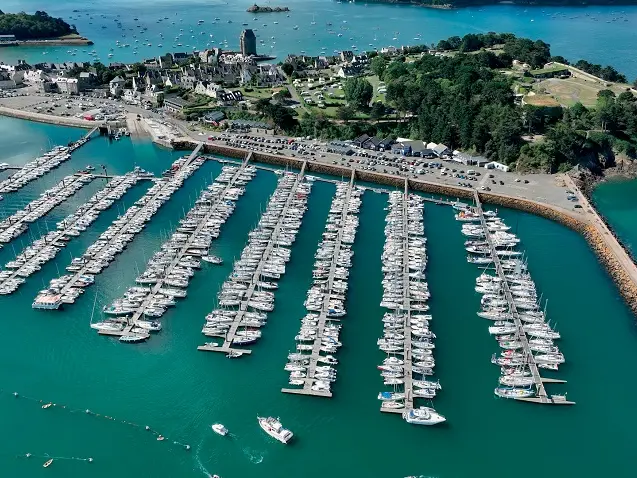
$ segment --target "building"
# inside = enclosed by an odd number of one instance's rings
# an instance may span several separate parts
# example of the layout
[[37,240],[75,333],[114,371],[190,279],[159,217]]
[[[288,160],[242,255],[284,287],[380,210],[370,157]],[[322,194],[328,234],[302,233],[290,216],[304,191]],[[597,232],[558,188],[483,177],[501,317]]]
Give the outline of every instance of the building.
[[254,33],[251,29],[243,30],[240,36],[240,46],[241,54],[245,56],[257,55],[256,42],[256,37]]
[[55,81],[58,87],[58,91],[62,93],[75,94],[79,94],[78,80],[74,78],[58,77]]
[[164,98],[164,109],[172,113],[181,113],[188,102],[176,95],[171,95]]
[[509,171],[509,167],[501,163],[497,162],[490,162],[483,166],[487,169],[496,169],[504,172],[508,172]]
[[124,79],[119,76],[114,77],[109,83],[109,88],[111,95],[116,97],[120,96],[123,92],[124,87],[126,83]]

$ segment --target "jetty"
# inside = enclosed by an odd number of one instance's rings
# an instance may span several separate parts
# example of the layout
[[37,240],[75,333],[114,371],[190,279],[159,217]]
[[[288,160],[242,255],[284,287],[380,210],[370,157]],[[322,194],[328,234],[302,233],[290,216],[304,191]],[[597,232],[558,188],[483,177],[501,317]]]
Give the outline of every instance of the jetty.
[[546,391],[544,383],[565,383],[564,380],[545,378],[541,377],[538,366],[532,353],[527,336],[525,331],[507,279],[485,218],[484,213],[478,192],[474,190],[475,213],[479,215],[481,225],[485,232],[485,236],[495,268],[496,274],[500,278],[508,308],[516,329],[515,335],[521,344],[526,364],[529,368],[536,390],[536,396],[515,398],[517,400],[533,403],[548,404],[573,405],[576,402],[568,401],[562,396],[549,396]]
[[[99,127],[95,127],[80,139],[69,144],[69,146],[58,146],[41,156],[29,162],[19,169],[13,174],[4,180],[0,182],[0,194],[4,194],[17,191],[36,179],[46,174],[50,171],[71,158],[71,153],[78,149],[89,141],[94,133],[98,131]],[[13,166],[5,169],[15,169]]]
[[80,235],[87,227],[98,218],[101,212],[111,207],[114,202],[122,197],[141,177],[134,172],[121,176],[114,177],[105,187],[101,189],[86,202],[78,207],[76,211],[57,223],[57,230],[49,232],[42,237],[34,241],[18,254],[15,259],[5,264],[5,271],[0,272],[0,294],[9,294],[13,292],[24,282],[25,278],[39,270],[41,265],[53,259],[66,245],[69,240]]
[[64,178],[59,183],[43,193],[37,198],[29,203],[23,208],[0,222],[0,243],[7,243],[16,238],[26,231],[29,224],[42,217],[74,194],[87,184],[91,182],[96,178],[89,174],[74,174]]
[[153,302],[160,291],[166,284],[166,279],[175,268],[188,254],[188,250],[192,248],[194,243],[200,234],[208,225],[209,220],[219,212],[222,205],[226,200],[225,195],[231,188],[235,187],[235,183],[244,171],[248,163],[247,158],[234,173],[221,191],[210,205],[208,209],[198,222],[198,225],[175,255],[172,261],[165,267],[163,277],[159,278],[141,304],[133,313],[128,321],[129,325],[124,332],[127,333],[136,326],[137,322],[144,317],[145,312],[148,306]]
[[332,394],[331,390],[318,390],[313,388],[313,384],[315,380],[316,368],[318,364],[326,326],[327,322],[340,322],[340,319],[333,317],[328,317],[329,305],[332,299],[335,273],[342,245],[343,234],[345,226],[345,219],[349,210],[355,178],[354,171],[352,171],[348,185],[345,199],[340,212],[340,222],[334,248],[331,259],[330,267],[325,288],[326,292],[323,298],[322,307],[319,313],[316,337],[313,344],[311,352],[307,358],[309,361],[306,374],[302,388],[281,388],[283,393],[304,395],[331,398]]
[[[276,222],[264,251],[254,272],[249,283],[246,291],[243,295],[238,309],[228,330],[224,333],[203,333],[209,337],[215,337],[224,339],[222,344],[208,343],[197,348],[201,351],[206,351],[241,354],[247,354],[252,353],[250,349],[233,347],[233,343],[239,329],[242,325],[242,322],[261,279],[264,267],[271,258],[273,250],[277,244],[287,215],[287,212],[296,196],[298,189],[304,178],[306,163],[304,162],[299,173],[295,175],[296,177],[292,186],[288,191],[286,200]],[[246,164],[249,161],[250,157],[246,160]]]
[[194,173],[204,162],[202,158],[197,160],[199,147],[191,155],[184,159],[178,159],[174,164],[169,176],[155,181],[154,185],[130,208],[107,229],[94,244],[89,247],[82,257],[75,260],[80,264],[80,269],[70,276],[65,276],[59,284],[60,279],[52,279],[50,289],[41,293],[33,301],[32,308],[59,309],[63,302],[73,303],[75,298],[83,291],[83,286],[91,284],[95,274],[99,273],[110,264],[116,254],[122,251],[126,245],[141,231],[143,226],[172,195],[182,185],[184,180]]

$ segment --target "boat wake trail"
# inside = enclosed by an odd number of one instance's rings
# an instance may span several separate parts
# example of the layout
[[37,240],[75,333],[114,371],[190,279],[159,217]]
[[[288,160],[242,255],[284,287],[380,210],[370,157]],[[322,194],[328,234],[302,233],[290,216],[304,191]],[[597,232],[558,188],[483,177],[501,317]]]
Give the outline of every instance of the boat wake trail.
[[205,467],[200,459],[199,454],[204,440],[202,439],[197,446],[194,456],[196,464],[198,468],[204,475],[207,478],[211,477],[212,475]]
[[243,448],[242,450],[245,456],[248,457],[249,461],[254,464],[259,464],[263,462],[264,456],[263,454],[256,450],[255,450],[248,448]]

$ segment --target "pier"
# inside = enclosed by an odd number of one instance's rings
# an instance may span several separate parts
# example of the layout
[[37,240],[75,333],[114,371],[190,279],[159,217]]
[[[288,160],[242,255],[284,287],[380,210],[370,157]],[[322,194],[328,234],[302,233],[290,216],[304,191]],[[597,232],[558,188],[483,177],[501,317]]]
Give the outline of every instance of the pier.
[[16,238],[26,231],[29,223],[33,222],[40,218],[74,194],[87,184],[93,181],[95,177],[91,175],[83,174],[75,174],[66,177],[55,186],[46,191],[19,211],[0,222],[0,242],[7,243]]
[[209,221],[219,210],[220,205],[225,201],[225,196],[228,190],[235,187],[235,182],[241,175],[248,163],[248,159],[245,160],[232,176],[231,180],[226,183],[224,188],[211,205],[206,214],[202,217],[194,231],[190,235],[186,242],[179,250],[171,262],[166,267],[164,273],[164,277],[160,278],[153,286],[150,292],[142,302],[141,306],[137,308],[128,321],[129,325],[123,332],[128,333],[144,315],[146,309],[165,285],[166,278],[187,254],[187,252],[205,227],[207,227]]
[[50,287],[54,291],[41,294],[37,296],[33,304],[33,308],[59,309],[60,305],[66,301],[73,302],[86,282],[87,277],[99,273],[114,260],[114,255],[122,251],[126,245],[142,230],[142,226],[170,197],[180,185],[204,163],[203,159],[193,165],[200,149],[198,146],[193,153],[184,160],[177,160],[172,176],[157,180],[145,195],[141,198],[120,218],[110,226],[93,245],[89,247],[80,260],[82,264],[80,269],[71,276],[65,279],[62,286]]
[[322,307],[318,319],[318,329],[312,350],[308,357],[309,363],[304,384],[302,388],[281,388],[283,393],[315,396],[319,397],[332,398],[332,392],[327,390],[314,390],[312,387],[320,354],[322,342],[327,321],[340,322],[340,319],[327,317],[328,309],[332,296],[332,291],[335,274],[342,242],[343,233],[347,216],[354,184],[355,175],[352,171],[347,191],[347,195],[340,213],[341,218],[334,249],[332,256],[327,282],[327,292],[323,298]]
[[536,390],[536,396],[532,397],[514,398],[517,400],[533,403],[550,404],[566,404],[571,405],[576,402],[567,401],[563,398],[551,397],[547,394],[544,383],[565,383],[565,381],[550,379],[543,379],[540,374],[537,364],[530,348],[529,342],[521,320],[503,268],[495,245],[492,240],[491,235],[483,211],[482,206],[478,192],[474,190],[475,211],[479,216],[481,225],[485,233],[485,238],[488,244],[497,275],[501,280],[502,285],[509,310],[516,328],[516,336],[522,345],[525,361],[531,373]]
[[[58,230],[49,232],[41,238],[28,245],[15,259],[4,266],[9,272],[0,278],[0,294],[10,293],[16,290],[26,277],[38,270],[41,265],[54,258],[61,249],[65,247],[70,239],[79,235],[86,226],[96,220],[102,211],[108,209],[115,201],[123,196],[140,178],[131,172],[126,175],[114,177],[105,187],[101,189],[85,203],[78,207],[76,211],[66,218],[58,223]],[[12,287],[6,287],[9,283],[13,283]]]
[[[281,232],[282,226],[288,210],[304,177],[305,171],[306,163],[304,162],[299,173],[296,176],[295,181],[287,196],[286,201],[280,214],[256,269],[251,279],[246,292],[243,296],[240,303],[239,308],[230,327],[225,334],[205,334],[210,337],[214,337],[223,338],[223,343],[219,345],[209,343],[197,348],[201,351],[207,351],[227,353],[232,352],[247,354],[251,353],[251,349],[241,348],[236,348],[232,346],[235,337],[254,294],[261,277],[264,266],[270,258],[271,254]],[[246,165],[250,159],[250,155],[246,160]]]
[[70,144],[66,147],[58,146],[42,156],[31,161],[21,168],[9,167],[5,169],[17,169],[17,171],[6,179],[0,182],[0,194],[4,194],[18,191],[28,184],[71,158],[71,153],[73,152],[89,141],[91,137],[99,128],[95,127],[80,139]]

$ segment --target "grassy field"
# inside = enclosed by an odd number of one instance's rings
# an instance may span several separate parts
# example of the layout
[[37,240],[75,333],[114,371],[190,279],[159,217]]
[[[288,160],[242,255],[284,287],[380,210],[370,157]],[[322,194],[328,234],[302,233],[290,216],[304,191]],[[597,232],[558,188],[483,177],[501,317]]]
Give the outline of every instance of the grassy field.
[[380,84],[380,79],[375,75],[371,76],[367,76],[366,78],[370,83],[373,87],[374,91],[374,95],[372,101],[372,103],[376,102],[380,102],[385,103],[386,99],[384,93],[378,93],[378,88]]
[[557,107],[561,105],[556,99],[549,95],[539,94],[533,94],[524,96],[524,103],[535,106]]
[[284,88],[259,88],[257,87],[247,88],[252,91],[246,91],[246,87],[242,87],[240,90],[245,98],[257,99],[271,98],[273,93],[274,93]]
[[612,84],[609,88],[602,83],[585,80],[581,78],[568,78],[564,79],[547,79],[542,81],[534,86],[534,91],[539,91],[543,90],[554,97],[560,104],[570,107],[580,101],[584,106],[589,107],[595,106],[598,92],[604,89],[610,89],[617,94],[627,90],[625,86]]

